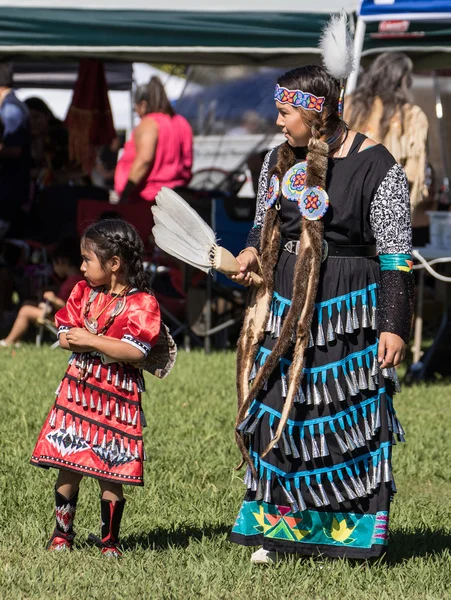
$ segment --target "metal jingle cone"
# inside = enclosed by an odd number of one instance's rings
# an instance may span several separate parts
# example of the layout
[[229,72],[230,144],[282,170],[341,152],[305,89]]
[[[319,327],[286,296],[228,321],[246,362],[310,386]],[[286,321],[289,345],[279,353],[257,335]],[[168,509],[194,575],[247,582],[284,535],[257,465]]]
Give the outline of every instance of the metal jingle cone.
[[90,409],[95,411],[96,407],[94,399],[92,390],[91,389],[90,396]]
[[81,439],[83,439],[83,432],[81,419],[79,423],[78,433],[78,437]]
[[99,428],[97,428],[93,440],[92,446],[94,447],[98,446]]
[[265,484],[264,498],[264,502],[268,504],[271,504],[271,481],[270,479],[266,479]]
[[289,437],[292,454],[293,458],[296,459],[300,458],[300,454],[295,442],[294,438],[290,433]]
[[327,383],[323,383],[323,393],[324,403],[327,404],[332,404],[332,397],[330,394],[328,386],[327,388]]
[[131,411],[129,406],[127,409],[127,423],[129,426],[132,422]]
[[82,404],[83,408],[87,409],[88,407],[88,403],[86,399],[85,392],[83,389],[82,396]]
[[123,403],[122,408],[121,417],[121,421],[124,423],[126,423],[127,419],[126,408],[125,403]]
[[116,367],[115,381],[114,384],[117,389],[119,386],[119,368],[117,365]]
[[101,375],[102,363],[99,363],[98,367],[97,367],[95,375],[95,379],[99,381],[101,380]]
[[107,374],[107,382],[110,383],[112,382],[112,369],[111,365],[108,365]]
[[288,456],[292,454],[291,448],[289,444],[284,430],[282,433],[282,440],[284,452],[286,456]]
[[55,428],[56,424],[56,422],[57,412],[55,408],[53,411],[50,419],[49,424],[52,429]]
[[87,426],[87,430],[85,438],[85,441],[88,443],[90,443],[91,437],[91,425],[88,421]]
[[319,508],[319,507],[323,506],[323,504],[321,500],[315,492],[312,487],[313,486],[308,486],[308,489],[314,504],[316,505],[314,506]]
[[264,494],[263,489],[263,483],[261,479],[259,479],[257,484],[257,488],[255,498],[256,501],[259,502],[264,499],[263,498]]
[[307,508],[306,504],[303,498],[302,493],[300,488],[296,488],[296,497],[297,495],[298,504],[300,512],[303,512],[308,509]]
[[352,309],[352,319],[354,331],[360,329],[360,325],[356,306],[353,306]]
[[309,336],[309,340],[308,347],[309,349],[313,347],[314,347],[314,341],[313,336],[311,331],[310,330]]
[[101,445],[101,448],[105,450],[107,445],[107,434],[105,429]]
[[312,400],[312,396],[310,384],[308,383],[307,382],[306,391],[306,403],[307,405],[311,405],[313,404]]
[[323,506],[327,506],[330,505],[330,502],[328,497],[326,493],[322,484],[323,483],[319,483],[317,484],[321,495],[321,498]]
[[115,404],[115,417],[116,419],[120,419],[120,410],[119,403],[118,399],[116,399]]
[[354,390],[354,394],[352,395],[357,395],[359,390],[359,385],[356,374],[354,370],[350,370],[350,375]]
[[344,334],[344,330],[343,323],[341,316],[341,313],[338,313],[337,322],[336,326],[335,331],[337,335],[342,335]]
[[345,499],[338,489],[336,485],[332,480],[330,483],[332,490],[338,503],[342,503],[345,502]]
[[66,430],[66,414],[63,414],[63,416],[60,429],[63,432],[67,431]]
[[135,427],[137,425],[137,421],[139,412],[137,408],[135,411],[134,417],[133,415],[132,426]]
[[110,400],[108,396],[107,396],[105,404],[105,415],[106,417],[110,417],[111,415],[110,404]]
[[331,321],[329,318],[327,329],[327,340],[329,343],[335,341],[335,332]]
[[343,390],[339,382],[338,378],[335,378],[334,381],[335,386],[337,394],[337,396],[340,402],[342,402],[346,400],[346,395]]
[[356,445],[353,439],[348,433],[345,429],[344,431],[344,436],[348,447],[351,452],[352,452],[356,449]]
[[329,454],[330,454],[325,435],[323,432],[320,436],[320,456],[323,457],[329,456]]
[[78,385],[76,385],[75,390],[75,400],[76,404],[80,404],[80,399]]
[[370,317],[369,315],[368,306],[365,304],[363,304],[362,309],[362,328],[369,328],[371,325]]
[[371,371],[369,368],[368,377],[368,389],[371,391],[375,391],[377,388],[375,381],[375,378],[371,375]]
[[377,330],[377,311],[375,306],[373,306],[372,309],[371,323],[371,327],[373,330]]
[[286,375],[282,375],[281,377],[282,395],[283,398],[286,398],[288,390],[287,379]]
[[292,492],[288,490],[285,486],[281,486],[290,505],[292,514],[293,513],[295,513],[299,512],[299,507],[294,496],[293,496]]
[[349,500],[354,500],[358,497],[356,495],[346,482],[347,481],[343,480],[342,483],[344,489],[347,495]]
[[340,450],[342,453],[343,454],[347,453],[349,449],[348,448],[344,441],[342,439],[337,432],[334,432],[334,436],[339,446]]
[[67,399],[68,401],[72,401],[73,399],[73,397],[70,382],[68,382],[67,391]]
[[318,326],[316,340],[316,345],[319,347],[326,346],[326,344],[324,332],[323,327],[321,323],[319,323]]
[[351,311],[348,309],[346,313],[346,319],[345,332],[349,334],[353,334],[354,333],[354,329],[352,319]]
[[304,462],[308,462],[312,459],[310,459],[310,455],[308,451],[306,443],[304,438],[300,438],[302,457]]
[[315,438],[313,434],[311,438],[312,450],[312,457],[315,459],[320,457],[320,452]]
[[358,386],[360,390],[363,390],[368,389],[368,383],[366,377],[365,372],[363,367],[359,367],[359,377]]
[[87,375],[90,376],[92,375],[94,363],[92,359],[91,361],[90,359],[87,371]]
[[314,383],[313,382],[312,388],[312,392],[313,402],[315,406],[316,406],[320,405],[322,401],[321,396],[318,389],[317,385]]
[[99,394],[99,396],[97,406],[97,412],[100,414],[102,414],[102,409],[103,409],[102,405],[102,401],[101,394]]

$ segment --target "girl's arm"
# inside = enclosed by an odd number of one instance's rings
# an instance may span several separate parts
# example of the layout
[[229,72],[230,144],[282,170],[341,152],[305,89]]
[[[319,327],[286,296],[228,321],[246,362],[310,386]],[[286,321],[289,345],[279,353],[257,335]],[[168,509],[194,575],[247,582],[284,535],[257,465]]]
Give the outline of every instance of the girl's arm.
[[276,149],[272,149],[266,155],[261,170],[259,178],[254,224],[247,238],[245,249],[236,257],[241,266],[240,270],[240,274],[231,276],[231,279],[241,284],[246,285],[250,285],[250,271],[258,271],[259,265],[258,259],[260,247],[260,238],[266,211],[265,207],[265,203],[267,192],[269,163],[272,152]]
[[395,366],[401,362],[404,356],[405,344],[409,342],[413,310],[414,292],[411,253],[412,249],[409,189],[405,173],[399,164],[395,164],[389,171],[378,188],[371,204],[370,213],[370,223],[374,234],[381,267],[381,275],[378,305],[378,326],[380,337],[378,356],[382,368]]
[[141,361],[144,357],[143,352],[129,343],[107,336],[98,336],[93,334],[82,328],[72,328],[66,333],[60,335],[60,343],[61,347],[66,348],[62,343],[67,343],[67,348],[75,352],[86,352],[97,351],[110,357],[116,361],[135,363]]

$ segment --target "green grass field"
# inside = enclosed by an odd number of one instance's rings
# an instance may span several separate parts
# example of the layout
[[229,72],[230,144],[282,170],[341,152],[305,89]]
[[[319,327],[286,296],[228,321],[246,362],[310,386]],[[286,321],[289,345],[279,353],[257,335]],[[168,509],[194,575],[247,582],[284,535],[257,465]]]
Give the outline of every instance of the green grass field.
[[43,548],[53,528],[53,488],[56,472],[37,469],[29,465],[29,457],[65,366],[67,355],[63,351],[26,346],[15,351],[0,350],[0,428],[1,450],[0,485],[0,599],[165,599],[329,600],[451,599],[451,385],[420,386],[406,389],[397,399],[397,410],[409,437],[406,443],[394,449],[394,467],[398,491],[392,512],[390,557],[387,562],[365,565],[339,561],[323,565],[318,561],[290,559],[271,568],[249,565],[250,550],[230,544],[227,538],[243,496],[242,473],[233,471],[239,457],[233,439],[235,404],[234,353],[219,353],[208,356],[195,352],[188,354],[181,352],[174,373],[164,382],[148,377],[144,406],[149,427],[144,431],[148,458],[145,468],[145,488],[129,488],[122,527],[123,561],[103,560],[98,550],[85,544],[89,531],[98,534],[99,522],[98,484],[87,478],[82,485],[76,523],[76,550],[70,554],[47,554]]

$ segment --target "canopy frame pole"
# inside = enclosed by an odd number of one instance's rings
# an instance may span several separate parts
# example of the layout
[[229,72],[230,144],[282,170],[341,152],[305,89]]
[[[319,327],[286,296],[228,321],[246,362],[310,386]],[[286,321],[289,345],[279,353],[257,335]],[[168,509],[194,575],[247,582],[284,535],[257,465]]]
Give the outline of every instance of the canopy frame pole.
[[357,21],[356,29],[354,39],[355,67],[348,79],[347,83],[346,92],[347,95],[353,93],[356,87],[358,77],[361,58],[364,42],[366,27],[366,23],[360,16]]

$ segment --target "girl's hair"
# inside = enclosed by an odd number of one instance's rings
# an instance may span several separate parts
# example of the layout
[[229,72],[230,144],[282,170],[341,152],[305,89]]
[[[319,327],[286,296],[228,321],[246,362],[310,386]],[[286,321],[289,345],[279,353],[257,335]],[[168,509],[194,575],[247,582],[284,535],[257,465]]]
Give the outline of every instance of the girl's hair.
[[351,127],[358,128],[365,124],[372,110],[374,101],[378,96],[381,100],[383,107],[382,117],[379,126],[379,136],[382,141],[388,132],[390,121],[394,114],[405,105],[412,102],[410,90],[412,81],[411,77],[413,66],[411,59],[403,53],[389,52],[378,55],[363,77],[352,97],[352,105],[350,109],[349,122]]
[[[322,113],[318,113],[314,110],[307,110],[300,107],[298,109],[305,124],[312,128],[313,138],[325,142],[338,128],[344,126],[338,111],[338,104],[340,92],[340,85],[339,81],[331,77],[322,66],[310,65],[290,70],[277,79],[279,86],[292,90],[298,89],[311,94],[325,97]],[[286,171],[296,162],[295,153],[289,144],[285,143],[280,148],[278,154],[278,161],[274,171],[281,181]]]
[[142,291],[151,293],[149,276],[144,269],[143,263],[144,253],[144,245],[136,229],[129,223],[121,219],[106,219],[90,225],[84,232],[80,242],[90,250],[94,252],[103,268],[106,262],[114,256],[118,256],[122,262],[123,274],[128,284]]
[[152,113],[165,113],[172,117],[176,114],[166,94],[165,89],[159,77],[153,76],[150,80],[148,84],[138,86],[134,96],[134,100],[135,104],[139,104],[144,101],[147,103],[147,114]]

